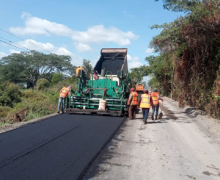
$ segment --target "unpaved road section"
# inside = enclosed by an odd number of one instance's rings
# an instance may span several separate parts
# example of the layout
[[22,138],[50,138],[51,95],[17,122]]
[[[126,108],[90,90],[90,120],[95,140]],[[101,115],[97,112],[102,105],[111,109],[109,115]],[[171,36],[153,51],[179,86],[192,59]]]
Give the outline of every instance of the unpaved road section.
[[138,115],[136,120],[126,120],[125,122],[119,131],[108,144],[102,152],[93,163],[87,171],[83,179],[84,180],[90,179],[99,180],[182,180],[220,180],[220,126],[218,121],[213,121],[204,117],[204,119],[190,118],[182,110],[177,107],[175,103],[167,98],[165,98],[165,116],[160,120],[155,121],[149,120],[147,125],[144,125],[140,114]]
[[49,179],[53,180],[57,179],[72,180],[77,179],[83,170],[99,151],[107,141],[120,126],[124,119],[124,118],[104,116],[74,115],[65,114],[48,119],[0,134],[0,180],[40,180]]

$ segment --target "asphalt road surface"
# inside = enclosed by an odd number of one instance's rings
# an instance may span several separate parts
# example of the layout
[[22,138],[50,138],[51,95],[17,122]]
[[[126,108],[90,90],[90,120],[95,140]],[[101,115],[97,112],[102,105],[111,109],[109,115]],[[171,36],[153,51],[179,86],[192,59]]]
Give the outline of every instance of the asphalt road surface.
[[120,126],[124,119],[120,117],[101,116],[65,114],[37,122],[33,124],[0,134],[0,180],[42,180],[46,179],[50,180],[60,179],[67,180],[71,179],[72,180],[77,179],[79,176],[87,166],[89,162],[93,159],[103,146]]
[[99,155],[87,171],[82,180],[169,180],[220,180],[220,120],[216,121],[207,116],[203,116],[194,118],[190,117],[172,101],[168,98],[164,98],[164,115],[162,119],[153,121],[149,115],[148,124],[145,125],[142,120],[142,115],[138,114],[136,120],[126,120],[118,132]]

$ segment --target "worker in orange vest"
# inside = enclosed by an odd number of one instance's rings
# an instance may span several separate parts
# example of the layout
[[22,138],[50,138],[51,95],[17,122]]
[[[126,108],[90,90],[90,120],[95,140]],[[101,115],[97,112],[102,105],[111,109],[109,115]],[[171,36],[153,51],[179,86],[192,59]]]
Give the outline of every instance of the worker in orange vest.
[[143,118],[144,123],[146,124],[147,122],[149,111],[149,110],[151,106],[152,101],[152,97],[148,94],[148,90],[146,88],[144,91],[144,94],[142,94],[138,104],[138,107],[142,108]]
[[76,77],[79,77],[80,73],[79,75],[80,70],[84,72],[83,73],[87,74],[87,72],[79,65],[77,65],[76,73]]
[[157,89],[156,87],[152,93],[151,92],[152,102],[152,110],[153,108],[152,113],[152,120],[154,120],[154,114],[156,110],[155,120],[157,120],[159,108],[159,100],[160,100],[164,101],[163,100],[159,95],[159,91],[158,93]]
[[129,107],[129,119],[132,120],[130,119],[135,119],[136,115],[136,113],[138,102],[138,95],[134,88],[131,88],[130,91],[129,100],[128,98],[127,104]]
[[59,100],[58,104],[57,113],[61,112],[60,111],[60,106],[62,102],[62,113],[64,113],[65,103],[65,99],[68,93],[69,95],[71,88],[71,86],[67,86],[69,87],[64,87],[60,90],[59,95]]

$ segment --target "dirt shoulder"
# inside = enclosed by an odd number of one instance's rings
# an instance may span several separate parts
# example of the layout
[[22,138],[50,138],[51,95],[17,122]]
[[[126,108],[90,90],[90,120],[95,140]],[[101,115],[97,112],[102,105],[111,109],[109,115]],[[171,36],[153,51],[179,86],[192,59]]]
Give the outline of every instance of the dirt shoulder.
[[150,119],[150,113],[148,120],[148,125],[143,123],[141,111],[135,120],[129,120],[127,119],[119,131],[100,154],[87,171],[83,179],[90,179],[101,180],[114,179],[129,180],[138,179],[142,180],[151,179],[179,180],[198,179],[206,180],[219,179],[220,177],[220,156],[218,155],[220,151],[220,133],[219,135],[220,126],[219,122],[205,115],[198,115],[195,117],[190,117],[185,108],[181,109],[178,107],[176,102],[168,98],[164,98],[164,104],[163,111],[164,115],[162,119],[154,121]]
[[[179,109],[180,113],[184,113],[195,123],[196,123],[203,133],[210,137],[214,140],[219,142],[220,145],[220,138],[219,140],[220,134],[220,120],[212,118],[212,117],[208,115],[203,111],[202,111],[197,108],[186,106],[183,108],[179,108],[178,106],[178,102],[166,97],[164,97],[164,100],[169,103],[174,108]],[[165,111],[167,116],[171,115],[169,112]]]

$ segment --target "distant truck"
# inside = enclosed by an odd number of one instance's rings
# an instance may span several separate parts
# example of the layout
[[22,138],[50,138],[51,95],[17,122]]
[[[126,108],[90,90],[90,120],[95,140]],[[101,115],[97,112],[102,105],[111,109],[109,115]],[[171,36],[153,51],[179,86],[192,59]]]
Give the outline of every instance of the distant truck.
[[144,84],[137,84],[135,88],[137,93],[138,93],[138,101],[141,97],[141,94],[143,94],[144,88]]

